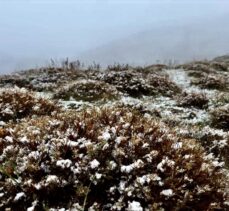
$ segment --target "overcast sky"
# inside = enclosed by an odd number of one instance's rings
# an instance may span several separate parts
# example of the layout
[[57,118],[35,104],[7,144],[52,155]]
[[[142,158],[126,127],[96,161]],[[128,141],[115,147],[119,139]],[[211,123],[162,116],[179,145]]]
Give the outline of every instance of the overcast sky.
[[52,58],[63,58],[65,57],[76,58],[83,53],[112,42],[155,27],[165,28],[169,25],[176,25],[179,23],[192,23],[211,20],[220,16],[224,16],[229,18],[229,1],[225,0],[167,0],[154,1],[134,0],[130,1],[120,0],[39,0],[0,0],[0,73],[12,70],[39,65]]

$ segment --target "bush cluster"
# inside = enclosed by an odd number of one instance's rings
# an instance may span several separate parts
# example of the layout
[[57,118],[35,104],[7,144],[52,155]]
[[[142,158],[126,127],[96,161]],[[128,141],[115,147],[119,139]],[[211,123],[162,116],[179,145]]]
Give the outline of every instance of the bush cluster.
[[229,104],[226,104],[226,105],[218,107],[214,109],[210,112],[211,116],[211,125],[214,127],[222,129],[229,130],[229,112],[228,114],[229,108]]
[[41,98],[35,97],[35,93],[27,91],[26,89],[22,88],[14,88],[12,89],[4,89],[0,91],[0,121],[2,121],[7,122],[11,120],[14,121],[30,116],[30,117],[34,115],[48,115],[52,112],[58,110],[59,108],[55,103],[49,100]]
[[118,92],[115,87],[112,86],[104,82],[101,82],[93,80],[85,80],[81,81],[78,81],[70,85],[61,88],[54,94],[54,98],[57,99],[61,99],[68,100],[72,98],[78,101],[80,100],[87,101],[96,101],[100,100],[107,101],[115,99],[118,97]]
[[104,209],[111,210],[123,210],[127,209],[150,210],[200,210],[227,209],[227,194],[224,190],[226,183],[225,173],[221,168],[223,164],[219,162],[211,155],[206,154],[202,148],[195,140],[178,138],[174,133],[161,123],[150,118],[144,117],[136,111],[130,109],[105,108],[93,110],[88,110],[78,113],[73,112],[55,113],[50,116],[42,116],[36,119],[27,119],[13,127],[4,128],[0,135],[0,182],[1,186],[0,193],[0,209],[3,210],[9,207],[13,210],[45,210],[53,208],[58,209],[64,208],[80,210],[100,210]]
[[181,96],[180,95],[178,99],[178,103],[180,106],[189,107],[194,107],[202,109],[207,107],[209,101],[205,94],[201,93],[189,93],[183,92]]
[[197,80],[193,80],[192,83],[193,85],[197,85],[201,88],[206,89],[214,89],[223,91],[227,91],[229,90],[229,86],[228,82],[229,78],[224,76],[216,75],[210,74],[212,75],[208,75]]
[[171,81],[165,76],[157,74],[145,74],[141,72],[129,71],[123,71],[119,72],[113,71],[108,71],[106,72],[98,75],[97,78],[98,80],[102,80],[106,82],[107,83],[114,85],[119,91],[124,93],[133,97],[139,97],[143,95],[156,95],[160,94],[165,95],[170,95],[179,92],[180,90],[176,84]]

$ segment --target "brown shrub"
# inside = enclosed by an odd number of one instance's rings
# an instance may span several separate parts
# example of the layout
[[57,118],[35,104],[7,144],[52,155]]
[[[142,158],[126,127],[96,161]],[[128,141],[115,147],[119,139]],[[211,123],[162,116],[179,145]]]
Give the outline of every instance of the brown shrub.
[[207,107],[209,101],[205,94],[201,93],[188,93],[184,92],[181,96],[179,96],[178,100],[178,104],[181,106],[190,107],[194,107],[202,109]]
[[207,60],[206,62],[202,61],[195,61],[197,62],[193,62],[177,66],[177,68],[182,68],[186,70],[194,70],[208,73],[209,72],[210,72],[209,64],[210,64]]
[[28,116],[37,115],[47,115],[54,111],[59,109],[59,107],[52,102],[48,100],[42,98],[38,98],[34,96],[35,94],[24,89],[15,88],[13,89],[5,89],[0,92],[0,121],[7,121],[11,120],[15,121],[15,120],[24,118]]
[[140,97],[144,95],[156,95],[160,94],[165,95],[169,95],[169,96],[180,91],[179,87],[174,83],[164,76],[156,74],[149,74],[145,75],[145,74],[141,72],[129,71],[123,71],[121,72],[106,72],[101,74],[97,76],[97,79],[113,85],[120,91],[133,97]]
[[0,179],[2,193],[1,198],[0,209],[10,208],[26,210],[29,206],[41,210],[52,208],[76,208],[86,210],[90,207],[111,210],[123,210],[130,207],[132,202],[145,209],[156,210],[197,210],[226,209],[226,198],[224,173],[220,168],[222,164],[214,161],[214,157],[209,157],[195,140],[181,140],[171,131],[160,123],[142,116],[136,111],[128,109],[112,109],[90,110],[79,113],[73,112],[54,114],[50,117],[41,117],[35,120],[26,120],[9,130],[11,135],[1,139],[0,156],[1,162]]
[[197,80],[193,80],[192,83],[192,85],[197,85],[201,88],[206,89],[215,89],[223,91],[227,91],[229,89],[228,84],[228,78],[223,76],[213,75],[208,75],[210,76],[206,76]]
[[212,62],[210,66],[215,70],[218,71],[228,71],[228,65],[226,63],[220,62],[222,63],[218,62]]
[[69,100],[72,96],[75,100],[92,101],[96,101],[101,100],[106,101],[116,99],[118,96],[118,92],[115,87],[112,86],[106,83],[92,80],[87,80],[85,81],[79,81],[71,85],[66,85],[68,86],[59,89],[54,96],[54,99],[60,99]]
[[211,116],[211,125],[214,127],[223,129],[228,130],[229,130],[229,112],[228,114],[229,108],[229,104],[226,104],[226,105],[218,107],[210,112]]

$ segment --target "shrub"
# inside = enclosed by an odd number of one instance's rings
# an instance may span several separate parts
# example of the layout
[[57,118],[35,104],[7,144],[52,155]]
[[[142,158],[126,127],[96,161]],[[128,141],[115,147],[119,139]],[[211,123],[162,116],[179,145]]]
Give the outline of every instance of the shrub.
[[15,121],[15,120],[24,118],[28,116],[37,115],[47,115],[54,111],[59,109],[59,107],[52,102],[46,99],[34,97],[35,93],[27,91],[26,89],[22,88],[23,89],[15,88],[13,89],[4,89],[0,91],[0,121],[7,121],[11,120]]
[[202,109],[207,107],[209,101],[205,94],[201,93],[188,93],[184,92],[178,99],[178,104],[181,106],[190,107],[194,107]]
[[186,70],[194,70],[208,73],[209,72],[210,72],[209,64],[211,64],[207,61],[205,62],[197,61],[195,62],[193,62],[182,65],[177,66],[177,68],[182,68]]
[[205,127],[200,131],[199,132],[200,134],[199,138],[200,142],[209,153],[213,153],[219,160],[225,162],[226,167],[229,168],[229,155],[228,157],[229,149],[229,136],[221,130],[216,130],[212,129],[208,126],[206,127]]
[[30,81],[26,78],[16,75],[8,75],[4,76],[0,76],[0,86],[3,87],[12,87],[16,86],[21,88],[24,87],[31,88]]
[[222,63],[218,62],[212,62],[210,66],[215,70],[218,71],[228,71],[228,65],[226,63],[220,62]]
[[44,70],[45,71],[42,75],[38,75],[33,78],[33,80],[31,80],[31,84],[34,91],[54,91],[64,84],[69,83],[69,81],[72,81],[86,78],[86,74],[83,71],[75,69],[67,69],[65,70],[60,68],[56,68],[52,69],[53,68],[49,68]]
[[229,133],[220,129],[216,129],[209,126],[210,125],[204,126],[199,126],[195,125],[195,126],[186,125],[184,128],[184,125],[181,131],[181,126],[179,126],[175,127],[176,134],[180,137],[183,138],[190,138],[198,140],[200,144],[204,147],[205,151],[210,155],[208,156],[215,156],[218,160],[220,162],[225,162],[225,166],[228,170],[229,166],[229,155],[228,157],[229,149]]
[[208,75],[210,76],[206,76],[197,80],[193,80],[192,83],[193,85],[197,85],[204,89],[215,89],[223,91],[227,91],[229,89],[228,84],[228,78],[223,76],[213,75]]
[[219,93],[213,100],[214,105],[218,106],[222,106],[228,104],[229,104],[229,93],[227,92],[223,93]]
[[229,108],[229,104],[226,104],[226,105],[218,107],[215,109],[214,109],[210,112],[211,116],[211,125],[214,127],[223,129],[228,130],[229,130],[229,112],[228,114]]
[[144,95],[156,95],[160,94],[165,95],[170,95],[175,93],[179,90],[178,86],[167,78],[167,77],[156,74],[147,74],[147,76],[144,75],[144,73],[131,71],[123,71],[121,72],[106,72],[99,75],[97,77],[98,80],[102,80],[106,82],[107,83],[114,85],[119,91],[129,95],[133,97],[140,97]]
[[220,168],[223,164],[218,162],[211,156],[207,155],[195,140],[181,140],[171,131],[160,123],[149,118],[145,118],[133,110],[112,108],[99,110],[88,110],[80,113],[70,112],[54,114],[49,117],[45,116],[35,120],[26,120],[12,128],[6,129],[6,133],[1,137],[0,152],[1,167],[0,171],[1,195],[0,209],[4,210],[9,207],[14,210],[24,210],[28,208],[42,210],[54,208],[73,208],[85,210],[91,209],[98,210],[106,209],[111,210],[122,210],[135,207],[140,209],[159,210],[198,210],[227,209],[226,198],[228,193],[224,191],[225,185],[225,175]]
[[181,89],[175,84],[177,83],[172,82],[168,77],[160,75],[150,75],[149,78],[149,85],[153,88],[151,89],[156,90],[153,92],[159,93],[165,96],[172,96],[180,93],[181,91]]
[[198,71],[189,71],[188,74],[188,76],[196,78],[204,78],[206,75],[206,73]]
[[76,100],[91,101],[95,101],[102,100],[104,101],[116,99],[118,96],[118,92],[115,87],[111,86],[110,85],[103,82],[96,81],[92,80],[82,80],[84,81],[80,81],[73,83],[75,84],[68,85],[58,90],[54,96],[55,99],[59,99],[70,100],[68,99],[73,98]]

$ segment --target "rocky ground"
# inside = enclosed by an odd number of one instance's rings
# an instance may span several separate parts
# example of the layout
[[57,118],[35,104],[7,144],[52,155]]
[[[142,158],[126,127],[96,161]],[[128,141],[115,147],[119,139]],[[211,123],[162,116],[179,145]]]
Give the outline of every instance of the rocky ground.
[[145,67],[130,67],[126,65],[116,65],[110,66],[105,70],[99,70],[99,66],[92,66],[86,70],[71,63],[61,67],[52,67],[30,70],[0,77],[0,209],[25,210],[152,210],[229,210],[229,173],[229,63],[228,56],[223,56],[210,61],[199,61],[176,66],[156,65]]

